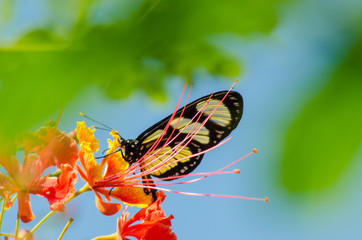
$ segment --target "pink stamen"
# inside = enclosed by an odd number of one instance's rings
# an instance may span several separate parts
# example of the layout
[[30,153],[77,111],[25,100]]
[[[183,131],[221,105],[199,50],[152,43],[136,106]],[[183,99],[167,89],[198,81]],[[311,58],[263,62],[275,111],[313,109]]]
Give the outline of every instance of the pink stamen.
[[[167,139],[164,145],[155,152],[147,156],[147,154],[144,155],[144,161],[147,161],[147,163],[143,165],[142,164],[142,168],[145,168],[160,158],[161,158],[166,155],[168,155],[168,157],[162,161],[151,168],[146,170],[148,174],[158,170],[163,167],[165,167],[169,165],[163,165],[167,162],[181,151],[182,151],[193,138],[191,135],[193,131],[194,125],[191,130],[182,141],[168,151],[161,155],[157,155],[161,151],[171,143],[182,133],[183,133],[184,129],[188,127],[190,123],[194,122],[194,119],[198,116],[196,120],[197,123],[198,121],[201,116],[203,112],[203,111],[197,113],[181,130],[180,132],[169,141],[169,140],[171,136]],[[184,108],[180,115],[172,133],[177,129],[177,126],[182,116],[184,110],[186,106],[186,103],[184,107]],[[168,127],[171,122],[172,122],[174,115],[173,116],[170,122],[169,120]],[[181,145],[183,147],[177,151],[177,150]],[[187,140],[189,141],[185,144],[182,144]],[[172,152],[172,155],[169,155],[169,152]],[[174,161],[174,163],[178,162],[179,161]],[[155,143],[154,146],[158,146]],[[200,128],[204,125],[201,125],[200,127]],[[198,134],[196,132],[194,135]],[[151,160],[149,159],[152,158]]]
[[250,197],[231,195],[213,194],[194,193],[189,192],[185,192],[177,191],[159,187],[148,186],[140,185],[125,184],[124,187],[135,187],[144,188],[153,189],[161,191],[169,192],[174,193],[191,196],[199,196],[216,197],[231,198],[242,199],[251,200],[268,202],[269,201],[269,197],[261,198]]
[[[172,114],[168,122],[160,135],[156,140],[155,142],[139,160],[130,166],[125,170],[124,171],[109,177],[105,178],[104,181],[112,181],[116,180],[120,178],[122,179],[127,177],[128,176],[133,175],[133,177],[128,179],[134,179],[149,174],[140,174],[136,173],[148,165],[153,163],[141,164],[146,161],[147,161],[146,156],[153,156],[149,153],[154,151],[154,150],[162,139],[170,125],[176,113],[182,99],[182,97],[185,91],[187,84],[185,84],[180,97]],[[191,87],[190,87],[186,101],[187,102],[189,98],[191,90]],[[161,147],[157,152],[152,155],[156,155],[163,149]],[[185,109],[187,104],[186,103],[181,113],[182,115]],[[168,139],[171,137],[175,129],[174,129]]]
[[[231,136],[214,146],[197,153],[177,159],[178,160],[172,159],[178,154],[188,145],[204,126],[225,99],[235,84],[236,81],[217,105],[205,119],[200,123],[199,120],[203,114],[212,96],[212,94],[202,107],[184,127],[173,137],[187,104],[190,95],[191,87],[188,93],[185,104],[182,110],[175,126],[173,126],[173,130],[162,146],[155,150],[163,139],[175,116],[186,88],[186,83],[184,87],[175,109],[162,132],[145,154],[135,163],[131,165],[128,169],[122,172],[108,177],[102,180],[96,182],[94,188],[107,187],[136,187],[152,189],[192,196],[203,196],[222,197],[244,199],[262,201],[268,202],[268,198],[256,198],[230,195],[208,194],[184,192],[180,192],[155,186],[154,181],[159,185],[165,186],[168,185],[175,185],[191,183],[199,181],[213,175],[228,174],[240,174],[240,169],[235,169],[231,171],[222,171],[254,153],[258,153],[258,149],[254,149],[249,153],[243,157],[213,172],[201,173],[193,173],[155,179],[145,179],[141,178],[172,164],[203,154],[216,148],[230,140]],[[179,135],[184,132],[187,127],[195,122],[201,124],[195,129],[196,124],[188,131],[185,138],[169,150],[161,155],[159,153],[176,140]],[[183,177],[197,177],[197,178],[181,182],[159,182],[159,181],[179,179]],[[165,156],[168,156],[164,159],[148,169],[146,169],[147,167]],[[129,183],[135,179],[136,180],[141,183]]]
[[[158,157],[155,153],[150,155],[155,158],[154,159],[150,161],[148,161],[146,165],[142,166],[145,167],[151,164],[155,161],[167,154],[171,151],[174,152],[170,155],[162,161],[151,168],[144,171],[145,173],[149,174],[162,168],[181,161],[185,159],[188,159],[194,156],[200,155],[204,153],[193,154],[195,155],[193,155],[178,159],[178,160],[170,162],[169,160],[171,159],[186,147],[197,133],[198,133],[205,124],[211,117],[226,97],[230,91],[232,89],[229,89],[229,90],[222,99],[219,104],[215,107],[211,113],[200,125],[194,132],[193,130],[195,126],[195,124],[192,128],[181,142],[171,149],[162,155]],[[197,123],[199,119],[202,115],[209,102],[210,98],[211,100],[212,94],[201,109],[185,126],[173,139],[171,142],[180,134],[184,131],[184,130],[190,123],[194,122],[193,120],[198,114]],[[159,151],[160,151],[170,143],[166,142],[160,149]],[[186,144],[184,144],[186,140],[187,140]],[[169,123],[171,122],[170,120]],[[175,128],[177,127],[176,125]]]
[[[247,157],[256,152],[253,151],[244,156],[218,170],[214,172],[204,173],[193,173],[171,177],[163,178],[158,178],[161,180],[167,180],[176,179],[187,176],[192,176],[205,175],[199,178],[184,182],[181,183],[184,184],[198,181],[206,178],[207,177],[217,174],[232,173],[236,173],[236,174],[240,172],[241,171],[237,169],[230,172],[223,172],[221,171],[237,163]],[[174,183],[177,184],[179,183]],[[170,185],[172,185],[171,183]]]
[[[186,83],[179,99],[177,104],[170,118],[163,131],[152,146],[148,150],[136,163],[131,166],[127,172],[127,175],[136,173],[137,172],[151,164],[159,158],[160,156],[151,160],[148,159],[155,156],[157,156],[160,151],[162,151],[166,144],[164,144],[161,148],[159,148],[156,152],[152,153],[158,145],[162,139],[174,118],[183,95],[187,85]],[[186,99],[186,102],[181,112],[181,116],[182,116],[187,104],[190,94],[191,90],[191,86],[190,88]],[[166,141],[166,143],[167,143],[172,136],[175,130],[175,127],[172,132]],[[144,174],[136,174],[132,176],[135,178],[144,175]],[[143,163],[147,161],[147,162],[148,163],[144,164]],[[180,119],[180,117],[177,123],[178,124]],[[175,139],[178,135],[177,136],[172,139]],[[148,154],[151,152],[152,154]]]
[[[135,187],[152,189],[169,192],[192,196],[200,196],[221,197],[232,198],[262,201],[268,202],[268,197],[264,198],[256,198],[250,197],[229,195],[211,194],[195,193],[175,191],[173,190],[160,187],[156,187],[152,181],[157,182],[157,185],[163,185],[161,186],[171,185],[175,185],[191,183],[201,180],[205,178],[213,175],[228,174],[239,174],[241,170],[235,169],[231,171],[226,171],[221,171],[233,165],[256,152],[254,148],[250,153],[225,166],[214,172],[200,173],[191,173],[186,175],[182,175],[170,177],[161,178],[157,179],[138,179],[142,184],[136,183],[132,183],[126,182],[128,183],[122,182],[130,180],[125,178],[121,183],[116,181],[114,182],[106,181],[102,181],[96,182],[96,186],[93,188],[106,187]],[[203,176],[198,178],[187,181],[179,182],[158,182],[158,181],[178,179],[186,176],[188,177],[199,176]]]
[[[201,129],[221,103],[215,107],[214,111],[205,119],[195,131],[193,131],[194,125],[191,130],[186,136],[183,140],[174,147],[168,151],[161,155],[157,155],[161,151],[178,137],[190,123],[193,123],[194,117],[198,116],[197,122],[203,113],[205,108],[207,107],[208,102],[202,107],[202,111],[199,111],[182,129],[171,141],[167,142],[157,151],[149,155],[145,154],[137,163],[137,168],[128,171],[124,174],[128,181],[136,178],[148,175],[153,172],[157,171],[162,168],[189,158],[203,154],[219,146],[227,141],[231,140],[231,137],[228,139],[208,149],[192,155],[182,158],[178,159],[177,161],[169,162],[170,158],[171,159],[186,147],[190,142],[193,138]],[[167,153],[168,157],[151,168],[146,170],[135,173],[139,170],[144,169],[149,165],[166,155]],[[173,119],[174,114],[173,114],[167,125],[167,129],[168,128]],[[140,164],[145,161],[148,163],[145,164]],[[155,142],[152,147],[157,146]],[[173,154],[168,154],[171,150]],[[176,129],[177,125],[173,128]],[[186,139],[188,141],[185,143]],[[150,161],[149,159],[153,157]],[[130,175],[134,173],[134,175]]]

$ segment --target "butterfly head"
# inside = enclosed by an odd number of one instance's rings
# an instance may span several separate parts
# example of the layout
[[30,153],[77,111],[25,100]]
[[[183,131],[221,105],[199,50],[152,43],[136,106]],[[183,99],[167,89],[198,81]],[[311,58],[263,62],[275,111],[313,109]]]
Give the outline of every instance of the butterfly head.
[[120,147],[124,150],[122,154],[125,160],[131,164],[135,163],[136,162],[138,158],[139,148],[138,144],[139,142],[138,140],[130,139],[128,139],[126,140],[121,137],[119,137],[119,139]]

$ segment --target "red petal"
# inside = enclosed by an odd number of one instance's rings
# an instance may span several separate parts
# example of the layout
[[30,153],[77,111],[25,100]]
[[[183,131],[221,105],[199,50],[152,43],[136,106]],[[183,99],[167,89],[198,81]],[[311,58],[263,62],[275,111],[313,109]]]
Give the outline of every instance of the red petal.
[[175,233],[172,232],[172,230],[169,225],[166,225],[159,222],[157,222],[145,232],[144,236],[140,239],[143,240],[176,240],[177,238],[175,234]]
[[44,182],[38,188],[31,192],[41,196],[46,197],[50,205],[52,210],[63,211],[64,209],[64,202],[66,201],[74,194],[75,190],[74,185],[77,181],[76,171],[68,164],[62,164],[61,167],[61,174],[57,177],[46,177]]
[[30,199],[29,193],[21,192],[21,190],[18,194],[19,215],[19,216],[23,223],[25,223],[29,222],[34,219],[35,216],[33,214],[31,210]]

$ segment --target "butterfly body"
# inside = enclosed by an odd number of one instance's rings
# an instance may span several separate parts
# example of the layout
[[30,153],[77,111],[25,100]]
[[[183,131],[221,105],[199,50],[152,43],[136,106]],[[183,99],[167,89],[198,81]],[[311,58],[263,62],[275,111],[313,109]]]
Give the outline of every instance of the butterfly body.
[[124,146],[124,153],[125,151],[123,158],[124,156],[125,161],[129,162],[131,164],[135,163],[141,156],[142,152],[139,151],[138,143],[140,143],[136,140],[132,139],[125,140],[121,139],[119,140],[120,144]]
[[[161,178],[185,175],[193,171],[200,163],[204,155],[204,151],[215,146],[228,136],[232,130],[236,128],[242,116],[243,108],[243,101],[241,95],[234,91],[220,91],[200,98],[188,104],[184,107],[180,109],[173,115],[166,117],[147,129],[135,139],[130,139],[126,140],[120,138],[120,145],[124,150],[123,155],[126,161],[133,164],[140,160],[141,171],[156,169],[150,173],[150,175]],[[162,162],[163,167],[159,167]]]

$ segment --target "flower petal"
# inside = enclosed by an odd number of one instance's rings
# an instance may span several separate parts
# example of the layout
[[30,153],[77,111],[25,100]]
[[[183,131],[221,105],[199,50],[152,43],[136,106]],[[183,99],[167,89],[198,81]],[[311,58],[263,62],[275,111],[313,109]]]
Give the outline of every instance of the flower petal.
[[59,169],[61,164],[65,164],[67,163],[74,167],[76,161],[78,157],[78,149],[75,140],[57,129],[53,127],[43,127],[34,133],[28,133],[22,142],[26,153],[33,152],[38,154],[44,166],[43,167],[44,169],[50,166],[56,165]]
[[105,168],[105,173],[103,176],[103,178],[117,174],[121,173],[126,170],[129,166],[129,163],[124,160],[120,152],[116,152],[110,155],[109,155],[102,160],[101,165],[103,165],[107,168]]
[[10,196],[15,192],[13,188],[13,184],[12,180],[8,177],[1,173],[0,174],[0,195],[5,201],[5,208],[8,209],[13,206],[12,205],[12,204]]
[[152,203],[152,195],[146,195],[142,188],[134,187],[117,187],[110,192],[112,193],[109,193],[110,191],[104,188],[101,188],[97,189],[98,192],[103,194],[104,195],[109,195],[112,197],[117,199],[130,206],[135,206],[143,208],[146,207]]
[[29,193],[20,191],[18,194],[18,199],[19,211],[18,209],[19,216],[22,221],[22,222],[27,223],[33,220],[35,216],[33,214],[31,210],[30,198]]
[[46,177],[44,183],[41,184],[41,193],[34,193],[42,196],[47,198],[48,201],[52,210],[60,211],[64,211],[64,204],[75,192],[74,184],[77,182],[77,178],[75,169],[68,164],[62,164],[61,167],[61,174],[57,177]]
[[93,186],[95,181],[98,180],[102,179],[103,166],[102,165],[98,165],[93,155],[93,153],[91,153],[80,151],[79,154],[80,162],[85,171],[85,172],[87,176],[88,182],[90,186]]
[[104,202],[100,194],[95,191],[94,191],[96,198],[96,205],[99,211],[103,214],[109,216],[109,215],[113,215],[119,211],[122,207],[122,205],[118,203],[110,203]]
[[38,155],[34,154],[29,154],[25,160],[24,161],[23,166],[21,170],[21,174],[20,179],[16,180],[22,189],[23,188],[30,189],[41,176],[44,170],[43,166],[40,160]]
[[19,178],[19,177],[21,170],[21,165],[17,158],[13,156],[0,156],[0,163],[4,168],[8,174],[11,178],[15,179]]
[[176,240],[177,238],[175,234],[176,233],[173,233],[171,227],[170,229],[170,225],[167,225],[160,222],[157,222],[151,226],[145,233],[141,240]]
[[77,126],[76,130],[78,139],[80,144],[80,149],[86,152],[91,152],[89,153],[97,152],[99,148],[99,143],[98,145],[99,140],[98,140],[94,137],[94,133],[95,129],[87,128],[85,122],[77,122]]

